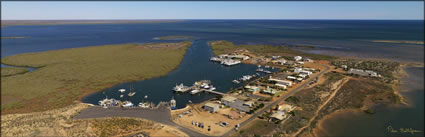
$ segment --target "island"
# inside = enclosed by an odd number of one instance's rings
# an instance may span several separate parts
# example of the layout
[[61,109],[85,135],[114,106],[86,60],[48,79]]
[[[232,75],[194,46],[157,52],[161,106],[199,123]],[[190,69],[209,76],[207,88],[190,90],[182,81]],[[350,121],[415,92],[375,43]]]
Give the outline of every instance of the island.
[[178,36],[170,36],[156,37],[153,39],[162,40],[185,40],[194,38],[191,36],[180,36],[176,35]]
[[15,36],[13,37],[0,37],[2,39],[22,39],[27,37],[18,36]]
[[372,42],[387,43],[393,43],[408,44],[418,44],[423,45],[424,43],[424,41],[402,41],[388,40],[373,40]]
[[181,42],[177,43],[160,43],[138,44],[123,44],[115,45],[95,46],[34,53],[26,53],[2,58],[1,63],[11,66],[24,67],[31,67],[38,68],[36,71],[10,77],[2,77],[1,97],[2,101],[2,114],[30,112],[40,111],[64,107],[74,103],[89,94],[122,82],[146,79],[165,75],[172,70],[175,69],[183,58],[187,48],[191,45],[191,42]]

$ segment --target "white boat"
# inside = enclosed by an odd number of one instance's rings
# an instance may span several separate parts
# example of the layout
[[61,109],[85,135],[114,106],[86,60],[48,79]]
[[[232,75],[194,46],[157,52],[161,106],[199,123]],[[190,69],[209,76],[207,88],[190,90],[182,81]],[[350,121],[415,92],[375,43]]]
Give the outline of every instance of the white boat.
[[259,69],[256,69],[256,71],[261,72],[265,71],[261,68],[257,68]]
[[265,68],[270,68],[270,66],[265,66]]
[[133,105],[133,103],[129,101],[124,101],[122,106],[125,107],[132,107]]
[[118,91],[122,93],[126,91],[125,89],[119,89]]
[[145,102],[141,102],[137,105],[142,108],[149,108],[150,107],[149,103]]
[[269,71],[264,71],[265,73],[269,74],[273,73]]
[[262,66],[260,65],[256,66],[259,68]]
[[136,94],[136,92],[131,92],[127,95],[130,96],[132,96]]
[[212,90],[212,91],[216,89],[216,88],[211,86],[210,90]]
[[234,80],[231,82],[236,83],[238,83],[236,84],[240,83],[238,80]]
[[193,90],[189,92],[192,94],[195,94],[201,92],[200,90],[196,89]]
[[125,96],[124,95],[120,95],[121,98]]
[[179,92],[185,92],[189,90],[190,88],[186,86],[183,85],[183,83],[179,84],[181,85],[176,85],[173,89],[174,91]]

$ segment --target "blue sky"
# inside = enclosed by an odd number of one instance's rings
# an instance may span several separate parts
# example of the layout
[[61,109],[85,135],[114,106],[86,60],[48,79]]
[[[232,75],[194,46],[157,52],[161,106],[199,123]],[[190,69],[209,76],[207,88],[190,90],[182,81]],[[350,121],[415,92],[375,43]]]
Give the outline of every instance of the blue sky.
[[2,20],[15,19],[110,19],[417,19],[424,20],[424,1],[412,2],[217,2],[128,2],[104,2],[100,1],[96,2],[80,2],[1,2],[1,12]]

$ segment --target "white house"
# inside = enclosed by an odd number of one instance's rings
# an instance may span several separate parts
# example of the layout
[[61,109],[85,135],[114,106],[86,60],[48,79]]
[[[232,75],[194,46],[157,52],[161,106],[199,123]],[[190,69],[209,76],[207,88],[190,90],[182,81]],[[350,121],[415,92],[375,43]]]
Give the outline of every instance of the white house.
[[221,101],[224,105],[228,106],[229,104],[233,103],[238,99],[232,96],[226,96],[222,98]]
[[287,79],[294,80],[297,78],[292,76],[287,76]]
[[295,61],[299,61],[303,58],[300,56],[296,56],[294,57]]
[[209,103],[207,103],[203,105],[203,109],[204,109],[212,113],[213,113],[219,110],[220,109],[220,105],[219,104],[213,103],[207,102]]

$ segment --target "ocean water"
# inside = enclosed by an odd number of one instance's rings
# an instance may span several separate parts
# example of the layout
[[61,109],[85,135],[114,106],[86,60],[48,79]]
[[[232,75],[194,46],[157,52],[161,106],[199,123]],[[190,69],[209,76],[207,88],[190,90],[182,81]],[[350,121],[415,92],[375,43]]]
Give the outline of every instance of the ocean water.
[[[339,56],[352,56],[370,58],[384,58],[399,61],[424,62],[424,45],[410,44],[380,43],[370,42],[374,40],[401,40],[424,41],[424,21],[361,20],[191,20],[183,22],[169,23],[137,24],[110,24],[54,25],[13,26],[1,28],[2,37],[22,36],[27,38],[21,39],[1,39],[1,58],[23,53],[38,52],[53,50],[110,44],[164,42],[163,40],[154,40],[155,37],[174,35],[195,36],[193,47],[189,48],[182,62],[177,69],[162,77],[127,83],[123,83],[88,96],[82,99],[83,102],[94,103],[106,97],[119,99],[118,89],[134,86],[137,92],[133,97],[122,98],[137,103],[143,100],[145,95],[149,95],[147,100],[152,102],[169,101],[173,96],[177,101],[177,107],[180,108],[185,106],[190,99],[194,104],[215,96],[210,94],[202,94],[193,96],[188,94],[175,94],[170,90],[176,84],[183,83],[190,86],[196,80],[209,79],[219,92],[224,92],[241,85],[235,85],[231,81],[246,74],[254,74],[256,66],[244,64],[232,67],[226,67],[213,63],[208,60],[212,53],[206,42],[213,40],[228,40],[240,44],[256,44],[289,45],[304,44],[318,47],[307,52]],[[339,136],[356,135],[360,136],[369,135],[387,135],[383,129],[388,126],[420,129],[423,133],[423,96],[424,87],[418,86],[423,84],[423,68],[408,70],[412,76],[422,76],[415,78],[422,82],[412,82],[408,87],[419,87],[404,93],[414,107],[391,109],[384,106],[380,107],[377,114],[372,116],[350,116],[332,119],[325,126],[335,135]],[[342,132],[337,132],[338,127],[348,127]],[[165,40],[167,42],[176,42],[182,40]]]

